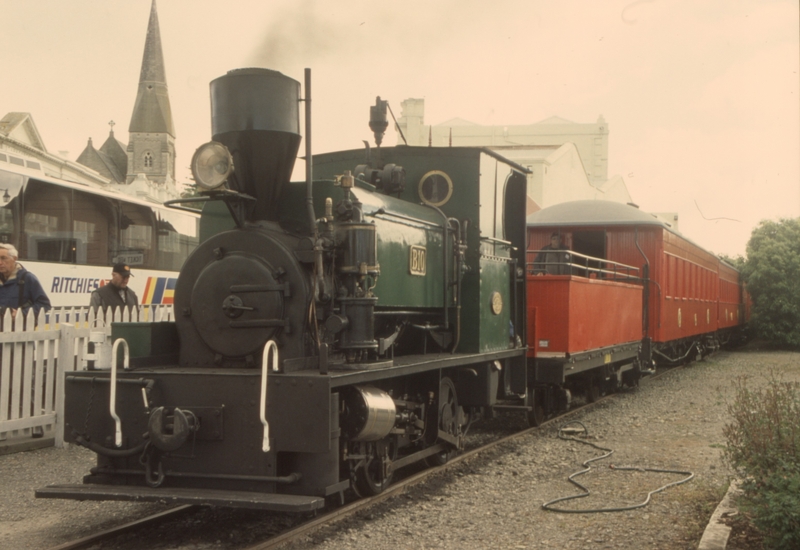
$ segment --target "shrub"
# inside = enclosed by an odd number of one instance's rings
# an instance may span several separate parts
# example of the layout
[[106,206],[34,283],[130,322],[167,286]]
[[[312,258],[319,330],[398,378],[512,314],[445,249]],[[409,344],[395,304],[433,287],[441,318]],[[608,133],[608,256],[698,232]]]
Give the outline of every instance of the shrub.
[[748,388],[746,377],[737,379],[734,401],[727,407],[733,421],[724,427],[723,432],[727,440],[725,458],[742,478],[742,509],[750,514],[755,525],[763,534],[770,547],[781,549],[800,549],[800,384],[781,381],[775,373],[770,373],[766,387],[757,389]]

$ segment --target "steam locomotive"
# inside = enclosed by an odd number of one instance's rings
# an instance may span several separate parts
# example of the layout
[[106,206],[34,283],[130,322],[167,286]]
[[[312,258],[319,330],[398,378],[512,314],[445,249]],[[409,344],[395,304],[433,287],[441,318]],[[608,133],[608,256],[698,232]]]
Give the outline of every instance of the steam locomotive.
[[[582,394],[590,401],[623,385],[635,386],[659,358],[673,364],[708,354],[745,322],[747,300],[734,270],[645,213],[628,206],[597,201],[552,206],[526,218],[527,168],[481,147],[380,147],[388,123],[387,104],[378,98],[369,118],[377,147],[311,155],[310,72],[306,72],[305,97],[300,98],[300,82],[268,69],[239,69],[211,82],[212,141],[197,149],[191,167],[202,196],[176,202],[201,202],[200,244],[183,265],[174,294],[175,322],[112,324],[113,360],[99,369],[66,373],[65,439],[97,453],[97,464],[79,485],[53,485],[37,490],[36,497],[188,503],[302,512],[343,501],[346,491],[368,496],[385,490],[398,469],[421,461],[442,465],[461,449],[469,422],[501,409],[524,411],[531,425],[569,407],[573,394]],[[537,254],[554,231],[570,245],[551,272]],[[305,103],[306,182],[290,182],[300,146],[300,103]]]
[[[267,68],[232,71],[210,83],[213,140],[196,151],[191,166],[203,196],[192,199],[203,204],[199,245],[182,267],[174,295],[175,322],[114,324],[114,363],[105,369],[70,373],[66,380],[65,439],[97,452],[97,464],[81,485],[53,486],[37,490],[38,497],[154,501],[306,511],[323,507],[326,499],[341,500],[348,488],[365,495],[383,491],[397,469],[422,460],[441,465],[462,447],[463,429],[476,411],[508,398],[524,407],[527,394],[524,285],[526,169],[484,148],[379,147],[387,122],[386,104],[378,99],[370,117],[378,148],[317,155],[312,167],[310,149],[310,73],[306,73],[306,98],[300,98],[300,83]],[[289,182],[300,143],[300,102],[306,105],[306,183]]]

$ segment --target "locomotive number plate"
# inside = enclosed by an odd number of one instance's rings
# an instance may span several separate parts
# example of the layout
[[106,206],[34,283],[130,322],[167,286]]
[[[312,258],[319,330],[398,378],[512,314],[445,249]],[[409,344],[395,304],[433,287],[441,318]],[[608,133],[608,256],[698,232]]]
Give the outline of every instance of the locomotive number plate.
[[409,249],[409,271],[411,275],[423,276],[426,275],[426,261],[427,251],[425,247],[415,245],[411,245]]

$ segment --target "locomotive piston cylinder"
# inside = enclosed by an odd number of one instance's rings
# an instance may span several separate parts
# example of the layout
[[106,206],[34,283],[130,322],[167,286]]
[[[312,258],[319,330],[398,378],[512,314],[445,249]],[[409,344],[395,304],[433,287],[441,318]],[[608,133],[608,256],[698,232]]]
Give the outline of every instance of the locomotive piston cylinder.
[[344,400],[348,408],[342,419],[342,425],[350,440],[357,441],[377,441],[387,436],[395,425],[397,413],[396,405],[391,397],[385,391],[369,386],[355,386],[348,389]]

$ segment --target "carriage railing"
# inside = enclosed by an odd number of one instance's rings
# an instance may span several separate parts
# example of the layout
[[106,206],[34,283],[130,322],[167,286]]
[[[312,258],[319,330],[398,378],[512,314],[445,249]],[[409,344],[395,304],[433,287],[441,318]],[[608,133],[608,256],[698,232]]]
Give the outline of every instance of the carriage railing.
[[[568,250],[559,250],[546,249],[542,250],[528,250],[526,263],[527,273],[533,275],[544,275],[553,274],[570,275],[616,281],[641,282],[640,269],[636,267],[621,263],[591,256]],[[536,261],[537,256],[543,252],[542,260]],[[556,262],[551,260],[552,256],[557,256]]]

